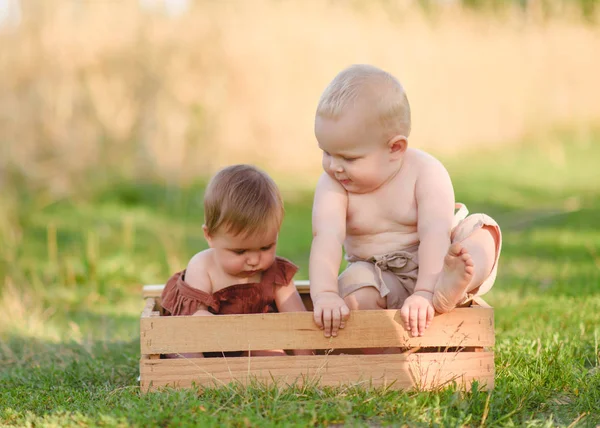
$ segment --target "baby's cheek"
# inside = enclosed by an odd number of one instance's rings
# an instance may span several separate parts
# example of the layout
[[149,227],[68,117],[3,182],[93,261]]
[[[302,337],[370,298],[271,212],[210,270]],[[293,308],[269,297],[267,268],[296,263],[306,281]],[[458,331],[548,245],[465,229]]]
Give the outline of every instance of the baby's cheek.
[[241,258],[237,256],[233,257],[232,257],[227,260],[226,265],[227,270],[231,272],[235,272],[240,270],[243,263],[241,262]]
[[268,267],[272,265],[274,263],[275,259],[275,249],[271,250],[266,254],[264,255],[266,256],[264,260],[266,267]]

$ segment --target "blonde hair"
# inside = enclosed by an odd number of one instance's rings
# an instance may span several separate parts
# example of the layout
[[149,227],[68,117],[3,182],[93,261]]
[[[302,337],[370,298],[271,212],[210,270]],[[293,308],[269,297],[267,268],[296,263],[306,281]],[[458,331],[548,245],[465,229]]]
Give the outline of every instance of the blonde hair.
[[364,98],[375,110],[380,123],[388,131],[408,137],[411,129],[411,112],[407,96],[400,82],[393,76],[387,72],[371,65],[361,64],[354,64],[343,70],[331,81],[322,94],[316,112],[317,116],[334,119],[338,119],[348,107],[351,107]]
[[253,166],[244,164],[230,166],[221,170],[211,179],[206,188],[204,196],[204,207],[205,225],[209,234],[215,234],[222,226],[226,227],[226,231],[238,235],[243,232],[247,236],[265,233],[272,227],[280,228],[283,218],[284,210],[282,197],[278,188],[272,179],[264,172]]

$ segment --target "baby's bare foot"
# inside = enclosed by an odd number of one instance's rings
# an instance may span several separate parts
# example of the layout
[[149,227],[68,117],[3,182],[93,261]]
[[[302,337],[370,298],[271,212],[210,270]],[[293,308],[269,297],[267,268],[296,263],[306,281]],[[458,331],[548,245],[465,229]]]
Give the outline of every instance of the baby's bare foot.
[[450,246],[447,254],[445,257],[443,270],[436,285],[433,300],[433,304],[436,311],[440,313],[448,312],[454,308],[464,296],[467,288],[470,283],[473,276],[474,268],[474,263],[470,255],[465,248],[462,247],[460,243],[455,243]]

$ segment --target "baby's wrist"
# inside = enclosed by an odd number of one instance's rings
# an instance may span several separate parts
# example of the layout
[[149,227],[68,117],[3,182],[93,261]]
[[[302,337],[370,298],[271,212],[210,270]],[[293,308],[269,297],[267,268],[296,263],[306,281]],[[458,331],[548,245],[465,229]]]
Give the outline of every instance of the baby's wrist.
[[326,295],[334,295],[339,296],[339,294],[337,291],[329,290],[324,290],[326,291],[321,291],[315,295],[314,300],[318,300],[320,298],[325,296]]
[[414,293],[421,292],[425,292],[429,293],[433,295],[434,293],[433,291],[425,289],[416,289],[415,288]]

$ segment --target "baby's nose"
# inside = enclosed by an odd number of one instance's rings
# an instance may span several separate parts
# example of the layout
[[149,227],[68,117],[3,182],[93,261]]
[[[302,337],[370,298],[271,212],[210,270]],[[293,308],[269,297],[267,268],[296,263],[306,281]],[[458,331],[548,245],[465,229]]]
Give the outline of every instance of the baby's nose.
[[334,171],[338,172],[342,172],[343,170],[343,168],[340,161],[333,158],[332,159],[330,164],[330,168]]
[[257,265],[259,263],[259,259],[260,259],[259,255],[255,253],[250,253],[248,254],[247,263],[248,265],[253,266]]

